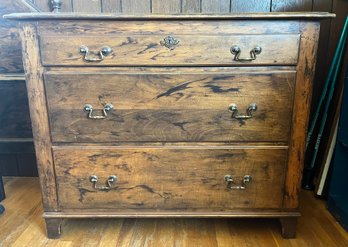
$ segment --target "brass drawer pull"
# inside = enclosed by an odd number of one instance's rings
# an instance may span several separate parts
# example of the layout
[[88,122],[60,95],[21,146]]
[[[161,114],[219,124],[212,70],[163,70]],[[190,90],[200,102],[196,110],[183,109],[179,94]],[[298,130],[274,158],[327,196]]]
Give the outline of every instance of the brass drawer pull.
[[87,62],[99,62],[103,60],[104,58],[112,53],[112,49],[110,47],[106,46],[101,48],[102,49],[96,52],[92,52],[94,53],[98,56],[96,57],[91,57],[91,52],[90,52],[88,47],[84,45],[81,45],[79,49],[80,54],[83,55],[83,60]]
[[88,113],[88,118],[93,119],[103,119],[107,117],[107,112],[111,111],[113,109],[113,105],[111,103],[107,103],[109,104],[106,104],[102,110],[103,115],[101,116],[94,116],[92,115],[93,111],[93,106],[91,104],[87,104],[84,106],[84,110],[90,113]]
[[112,186],[112,184],[116,182],[117,180],[117,176],[113,175],[110,175],[107,180],[106,182],[106,186],[97,186],[98,181],[98,177],[95,175],[91,175],[89,179],[92,184],[93,184],[93,188],[97,190],[105,191],[106,190],[110,190]]
[[252,179],[252,176],[248,175],[246,175],[244,176],[242,182],[241,180],[241,185],[234,185],[235,183],[232,175],[225,175],[224,179],[227,183],[227,184],[226,188],[230,189],[241,190],[245,190],[247,184],[251,183]]
[[250,52],[250,58],[240,58],[241,52],[241,48],[239,46],[235,45],[231,47],[230,52],[234,55],[235,55],[234,59],[235,61],[244,62],[248,62],[252,61],[256,59],[256,55],[258,55],[262,52],[262,48],[259,46],[254,47]]
[[180,42],[179,40],[172,36],[168,36],[166,37],[162,40],[160,42],[161,45],[166,47],[167,48],[171,50],[175,49],[176,47]]
[[252,113],[257,110],[257,104],[255,103],[250,104],[246,111],[247,115],[237,115],[238,111],[237,105],[233,103],[231,104],[230,104],[228,108],[231,113],[232,111],[232,115],[231,118],[240,119],[248,119],[253,117]]

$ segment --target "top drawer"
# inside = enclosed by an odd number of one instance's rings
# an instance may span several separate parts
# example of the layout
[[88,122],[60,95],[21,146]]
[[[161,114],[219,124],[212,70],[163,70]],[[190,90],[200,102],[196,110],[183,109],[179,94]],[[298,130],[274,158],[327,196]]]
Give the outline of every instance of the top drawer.
[[61,66],[65,65],[78,66],[186,66],[210,66],[214,65],[223,66],[262,65],[296,65],[298,58],[299,38],[299,34],[255,34],[251,35],[239,34],[225,34],[209,35],[197,34],[193,35],[167,34],[110,34],[106,35],[86,34],[71,35],[67,36],[48,34],[41,35],[40,40],[42,62],[44,66]]

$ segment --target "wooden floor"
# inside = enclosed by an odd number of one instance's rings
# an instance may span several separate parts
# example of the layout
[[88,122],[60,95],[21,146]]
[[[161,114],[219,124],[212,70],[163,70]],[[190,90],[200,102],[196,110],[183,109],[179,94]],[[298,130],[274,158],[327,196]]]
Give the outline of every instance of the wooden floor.
[[46,238],[44,222],[41,216],[42,210],[38,178],[4,178],[7,198],[2,202],[6,209],[5,213],[0,216],[0,246],[31,246],[35,247],[46,246],[151,246],[159,247],[166,246],[177,246],[200,247],[207,246],[250,247],[263,246],[270,247],[274,246],[323,247],[337,246],[342,247],[348,246],[348,235],[334,219],[326,209],[325,201],[314,198],[312,192],[303,191],[301,197],[301,211],[303,215],[299,220],[297,238],[289,240],[282,239],[278,221],[274,219],[136,219],[95,219],[65,220],[62,225],[62,237],[58,240],[50,240]]

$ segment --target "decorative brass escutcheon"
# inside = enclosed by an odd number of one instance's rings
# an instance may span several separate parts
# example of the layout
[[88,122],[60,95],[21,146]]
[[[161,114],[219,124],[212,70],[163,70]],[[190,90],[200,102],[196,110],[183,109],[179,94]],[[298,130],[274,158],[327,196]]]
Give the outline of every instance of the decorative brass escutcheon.
[[58,13],[60,12],[62,5],[62,0],[51,0],[51,4],[53,11],[53,12]]
[[83,60],[87,62],[99,62],[103,61],[105,57],[110,55],[112,53],[112,49],[110,47],[106,46],[101,48],[101,50],[95,52],[91,52],[97,56],[92,58],[91,53],[88,47],[84,45],[82,45],[81,47],[80,45],[79,52],[82,56],[83,54]]
[[171,50],[175,49],[176,47],[180,42],[179,40],[172,36],[168,36],[166,37],[162,40],[160,42],[161,45],[166,47]]
[[107,180],[106,182],[106,186],[97,186],[98,181],[98,177],[95,175],[91,175],[89,179],[89,181],[93,184],[93,188],[97,190],[104,191],[110,190],[112,186],[112,184],[116,182],[117,180],[117,176],[113,175],[110,175]]
[[240,47],[236,45],[235,45],[231,47],[230,51],[234,56],[235,54],[234,59],[235,61],[244,62],[249,62],[255,60],[256,60],[257,57],[255,56],[261,54],[262,50],[263,49],[259,46],[254,47],[250,52],[250,58],[240,58],[241,52],[242,52]]
[[241,185],[234,185],[235,183],[232,175],[226,175],[225,174],[224,179],[227,183],[227,184],[226,188],[230,189],[241,190],[245,190],[247,184],[251,183],[252,179],[252,176],[248,175],[245,175],[242,180],[241,183]]
[[232,115],[231,118],[240,119],[248,119],[253,117],[252,113],[256,111],[257,109],[257,104],[255,103],[250,104],[247,109],[246,111],[247,115],[237,115],[238,113],[238,109],[236,104],[232,103],[233,104],[230,104],[228,108],[231,113],[232,111]]
[[103,119],[107,117],[107,112],[111,111],[113,109],[113,105],[111,103],[107,103],[109,104],[106,104],[102,110],[102,114],[104,115],[98,116],[93,116],[93,106],[91,104],[87,104],[84,106],[84,110],[88,112],[88,118],[93,119]]

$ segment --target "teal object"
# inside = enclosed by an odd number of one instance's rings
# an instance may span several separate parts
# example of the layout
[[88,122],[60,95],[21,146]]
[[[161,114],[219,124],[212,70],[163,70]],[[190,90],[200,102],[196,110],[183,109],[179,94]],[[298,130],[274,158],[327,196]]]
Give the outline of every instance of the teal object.
[[[0,176],[0,202],[5,198],[5,194],[3,185],[2,176]],[[0,204],[0,215],[5,211],[5,207],[4,209],[3,205]]]
[[348,182],[347,178],[348,174],[348,66],[347,66],[342,104],[342,108],[338,130],[337,139],[332,164],[332,171],[330,179],[329,187],[328,200],[328,209],[342,226],[348,231]]
[[[343,57],[344,53],[345,44],[347,40],[348,32],[348,18],[347,16],[345,23],[338,45],[334,55],[333,61],[330,67],[329,73],[324,85],[323,91],[311,123],[308,132],[306,143],[306,147],[308,152],[308,146],[311,141],[312,137],[315,127],[319,124],[319,131],[317,136],[315,140],[315,144],[313,154],[309,162],[305,166],[304,174],[303,179],[303,187],[308,189],[312,189],[312,183],[313,171],[317,157],[319,148],[324,130],[327,118],[330,105],[334,92],[337,80],[338,74]],[[317,122],[321,113],[323,114],[320,123]],[[324,108],[322,107],[325,102]]]

